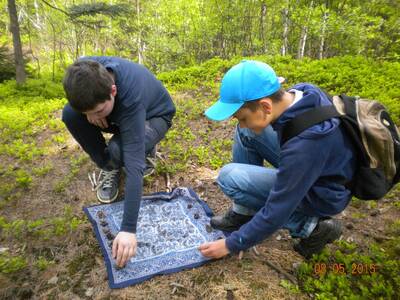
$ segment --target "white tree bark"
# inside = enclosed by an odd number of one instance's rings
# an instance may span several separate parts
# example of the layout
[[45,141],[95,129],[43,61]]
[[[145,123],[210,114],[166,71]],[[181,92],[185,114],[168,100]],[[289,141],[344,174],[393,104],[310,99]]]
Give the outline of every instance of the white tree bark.
[[281,49],[281,55],[285,55],[287,54],[288,46],[288,38],[289,20],[289,0],[286,1],[286,6],[283,11],[283,17],[284,21],[283,30],[283,34],[282,38],[283,42]]
[[310,4],[307,16],[305,21],[305,25],[302,27],[301,34],[299,41],[298,49],[297,58],[300,59],[304,57],[305,48],[308,34],[309,24],[309,23],[314,2],[315,1],[311,1]]
[[140,0],[136,0],[136,11],[137,15],[138,33],[137,40],[138,58],[138,62],[139,64],[143,64],[144,62],[144,57],[143,53],[144,49],[143,48],[142,35],[140,27]]
[[328,14],[327,11],[324,11],[322,23],[321,30],[321,38],[319,48],[318,58],[321,59],[324,57],[325,38],[325,35],[328,18]]

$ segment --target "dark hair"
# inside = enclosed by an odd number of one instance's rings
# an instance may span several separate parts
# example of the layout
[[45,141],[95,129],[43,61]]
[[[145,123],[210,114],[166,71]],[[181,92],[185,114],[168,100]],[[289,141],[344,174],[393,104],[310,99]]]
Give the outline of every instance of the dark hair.
[[282,100],[283,95],[285,94],[285,90],[282,88],[281,88],[273,94],[268,96],[262,97],[262,98],[246,102],[242,107],[242,108],[246,108],[252,111],[252,112],[256,111],[259,107],[259,101],[265,98],[269,98],[272,99],[273,102],[276,103]]
[[97,105],[110,99],[111,88],[114,83],[114,81],[111,75],[106,68],[96,61],[86,60],[81,60],[74,63],[67,68],[65,76],[63,80],[63,84],[66,96],[71,106],[77,111],[84,112],[94,109]]

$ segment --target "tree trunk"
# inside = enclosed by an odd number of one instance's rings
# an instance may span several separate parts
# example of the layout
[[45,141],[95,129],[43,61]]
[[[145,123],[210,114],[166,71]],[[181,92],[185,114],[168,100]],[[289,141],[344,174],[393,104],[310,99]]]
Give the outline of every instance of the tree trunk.
[[34,0],[35,15],[36,19],[36,25],[39,29],[41,26],[41,22],[39,14],[39,6],[37,0]]
[[325,11],[324,11],[322,27],[321,28],[321,38],[319,48],[318,58],[321,59],[324,57],[325,38],[326,27],[328,18],[328,13]]
[[265,2],[264,0],[261,4],[260,18],[259,33],[259,38],[262,44],[262,52],[265,53],[266,51],[265,31],[265,27],[264,27],[266,15],[267,7]]
[[307,38],[308,32],[308,26],[303,26],[302,28],[301,35],[299,41],[297,56],[297,59],[300,59],[304,57],[305,46]]
[[37,77],[40,78],[40,63],[39,58],[34,54],[33,45],[32,47],[32,42],[31,29],[30,22],[28,22],[28,27],[27,25],[28,31],[29,49],[29,51],[34,61],[35,59],[37,66]]
[[283,37],[282,35],[283,43],[281,49],[281,55],[286,55],[288,50],[288,37],[289,19],[289,1],[287,1],[287,5],[282,12],[284,21],[283,32]]
[[16,72],[16,78],[17,84],[21,84],[25,82],[26,76],[23,56],[21,43],[19,26],[16,9],[15,0],[8,0],[8,7],[10,19],[10,30],[12,34],[13,38],[14,56],[15,60]]
[[79,39],[80,34],[78,33],[77,26],[78,25],[74,24],[74,29],[75,45],[74,53],[75,57],[74,60],[77,60],[79,58],[80,54],[80,37]]
[[311,1],[310,4],[307,16],[305,21],[305,25],[302,27],[301,34],[299,41],[297,57],[297,59],[300,59],[304,57],[305,46],[306,44],[309,26],[309,23],[313,6],[313,1]]
[[139,64],[143,64],[144,63],[143,48],[142,35],[140,27],[140,0],[136,0],[136,11],[137,15],[138,33],[137,41],[138,57],[138,62]]
[[[247,6],[246,6],[244,11],[243,14],[244,18],[243,19],[243,26],[242,24],[243,32],[246,33],[242,36],[242,40],[244,43],[244,47],[240,47],[242,48],[242,55],[245,56],[249,56],[254,55],[253,50],[253,38],[252,34],[253,30],[252,25],[252,13],[251,6],[249,5]],[[239,45],[239,43],[235,43],[236,45]]]
[[50,18],[49,19],[49,23],[52,29],[52,38],[53,36],[52,43],[53,41],[52,50],[52,81],[55,82],[55,71],[56,53],[56,34],[55,27]]

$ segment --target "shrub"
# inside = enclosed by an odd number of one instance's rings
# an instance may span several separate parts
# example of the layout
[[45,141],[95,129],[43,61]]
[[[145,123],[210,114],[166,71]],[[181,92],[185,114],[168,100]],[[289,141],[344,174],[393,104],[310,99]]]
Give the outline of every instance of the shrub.
[[13,58],[11,54],[11,51],[4,46],[0,46],[0,82],[10,79],[14,77],[15,77],[15,70]]
[[[309,82],[317,85],[328,92],[334,94],[345,93],[371,99],[376,99],[383,103],[388,109],[397,123],[399,122],[400,110],[398,103],[400,99],[400,87],[398,83],[398,75],[400,71],[400,62],[378,61],[359,56],[350,56],[336,57],[319,60],[314,60],[307,58],[297,60],[288,56],[256,56],[245,58],[259,60],[268,63],[274,68],[277,74],[286,78],[287,82],[284,86],[288,87],[300,82]],[[214,58],[200,65],[179,69],[169,72],[160,73],[158,77],[171,90],[187,90],[201,87],[218,88],[222,77],[229,68],[241,61],[242,57],[229,60],[223,60],[219,58]]]
[[27,262],[26,262],[25,258],[24,258],[20,256],[14,256],[16,257],[11,256],[7,253],[3,254],[0,255],[0,273],[7,274],[14,273],[23,269],[27,266]]
[[324,250],[320,255],[316,255],[308,262],[303,263],[298,270],[298,275],[300,282],[301,290],[315,295],[317,299],[391,299],[395,297],[400,288],[400,275],[398,271],[400,268],[400,262],[398,257],[388,254],[386,250],[375,244],[370,245],[367,253],[361,253],[356,244],[340,241],[338,250],[334,251]]

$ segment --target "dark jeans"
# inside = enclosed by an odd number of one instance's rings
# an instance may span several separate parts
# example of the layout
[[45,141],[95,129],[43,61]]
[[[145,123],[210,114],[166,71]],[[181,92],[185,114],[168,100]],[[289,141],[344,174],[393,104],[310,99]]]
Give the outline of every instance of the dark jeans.
[[[74,138],[97,165],[101,169],[112,169],[124,166],[121,153],[121,139],[118,127],[107,119],[109,128],[103,129],[88,122],[86,115],[75,111],[68,103],[64,108],[62,114],[62,119],[71,134]],[[171,125],[172,116],[156,117],[145,121],[145,148],[146,156],[150,154],[154,149],[155,145],[161,141],[164,137]],[[113,136],[107,145],[102,132],[112,133]]]

